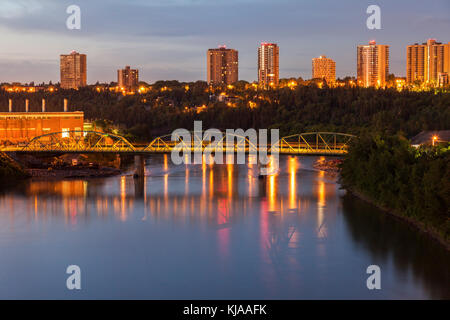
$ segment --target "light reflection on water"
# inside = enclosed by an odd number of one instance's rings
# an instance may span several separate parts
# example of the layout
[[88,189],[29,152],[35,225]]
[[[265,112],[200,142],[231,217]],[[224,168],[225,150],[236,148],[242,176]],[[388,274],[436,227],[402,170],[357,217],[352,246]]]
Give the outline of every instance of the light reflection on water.
[[[0,298],[203,298],[287,298],[449,298],[449,292],[443,283],[449,283],[449,254],[429,239],[358,200],[344,195],[334,178],[324,172],[312,170],[313,157],[281,157],[279,174],[259,179],[256,165],[217,165],[209,164],[172,166],[169,155],[147,158],[146,178],[134,180],[131,175],[93,180],[31,181],[3,193],[0,197]],[[65,289],[65,266],[78,263],[88,276],[83,290],[74,294]],[[372,264],[379,264],[382,270],[383,289],[377,292],[367,290],[365,269]],[[406,255],[403,247],[415,248]]]

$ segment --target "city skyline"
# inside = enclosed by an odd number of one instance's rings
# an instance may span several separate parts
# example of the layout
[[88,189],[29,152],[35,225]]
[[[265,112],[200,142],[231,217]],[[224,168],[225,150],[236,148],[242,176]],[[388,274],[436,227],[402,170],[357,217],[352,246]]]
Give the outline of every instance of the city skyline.
[[[379,44],[374,40],[370,40],[368,44],[357,45],[357,74],[355,78],[360,85],[366,87],[373,86],[384,87],[387,83],[389,75],[405,79],[406,83],[412,84],[416,81],[441,85],[447,85],[450,72],[450,42],[444,43],[428,38],[422,45],[417,42],[406,47],[407,55],[406,76],[399,76],[390,72],[390,45]],[[244,79],[239,79],[238,50],[228,48],[221,44],[218,48],[206,50],[207,69],[206,82],[211,85],[230,85]],[[60,54],[60,81],[58,82],[63,89],[76,89],[93,84],[87,82],[87,55],[73,50],[68,54]],[[278,86],[281,79],[289,80],[289,78],[279,78],[279,46],[275,43],[262,42],[257,52],[258,74],[258,80],[253,82],[266,86]],[[311,78],[301,78],[308,80],[322,78],[331,83],[342,78],[336,79],[336,61],[324,55],[319,56],[312,58],[312,67]],[[144,80],[139,80],[139,70],[126,65],[124,69],[117,69],[117,86],[130,90],[137,88],[139,82]],[[411,75],[412,71],[422,73],[420,78],[417,74],[413,79]],[[434,61],[432,65],[427,62],[427,58]],[[428,48],[433,48],[433,56]],[[205,79],[198,79],[195,81],[205,81]],[[114,83],[114,81],[106,81],[106,83]],[[31,85],[37,85],[32,80]],[[419,53],[418,48],[423,49]],[[9,82],[13,84],[21,82]],[[432,72],[433,76],[427,74]]]
[[[253,0],[237,3],[233,1],[218,1],[213,4],[202,1],[154,1],[147,3],[135,0],[123,4],[112,0],[110,6],[103,6],[85,1],[78,1],[83,16],[81,31],[65,29],[65,10],[68,4],[55,1],[6,1],[0,4],[0,30],[4,36],[4,45],[0,54],[0,82],[58,82],[59,67],[55,52],[69,52],[74,49],[88,54],[88,83],[108,82],[114,79],[117,68],[131,63],[139,68],[142,80],[149,82],[177,79],[183,81],[206,80],[206,66],[204,62],[204,49],[224,43],[240,51],[240,79],[252,82],[257,79],[257,66],[253,55],[260,42],[273,41],[280,45],[280,78],[300,77],[309,78],[311,58],[323,55],[331,56],[337,63],[336,77],[356,76],[354,46],[372,40],[391,45],[391,73],[406,77],[406,46],[424,39],[435,38],[443,42],[447,41],[445,30],[449,30],[450,22],[443,7],[449,7],[449,2],[441,1],[431,4],[399,1],[395,3],[379,2],[382,12],[382,30],[368,30],[366,24],[368,3],[335,3],[328,1],[317,3],[300,3],[293,1],[259,1],[256,7]],[[284,19],[273,25],[266,25],[251,16],[266,16],[270,13],[276,17],[283,15]],[[134,20],[128,19],[127,25],[118,27],[114,22],[120,13],[121,17],[135,16]],[[235,15],[235,24],[231,29],[226,20]],[[204,28],[212,21],[217,22],[213,28]]]

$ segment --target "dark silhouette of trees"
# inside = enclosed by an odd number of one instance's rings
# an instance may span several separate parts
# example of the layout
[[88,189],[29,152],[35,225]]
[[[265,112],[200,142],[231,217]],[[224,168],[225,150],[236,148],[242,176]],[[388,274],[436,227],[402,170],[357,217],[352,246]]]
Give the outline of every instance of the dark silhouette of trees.
[[421,224],[424,229],[428,229],[439,233],[443,239],[450,240],[450,145],[433,147],[429,146],[424,146],[417,149],[411,147],[408,140],[400,136],[388,136],[365,134],[353,142],[342,165],[341,178],[343,185],[348,187],[364,195],[383,207],[391,209],[396,213],[412,219]]
[[[25,99],[30,99],[30,111],[40,111],[42,98],[45,98],[47,111],[62,111],[64,98],[69,99],[69,110],[84,110],[86,119],[95,120],[103,119],[111,121],[121,129],[121,133],[138,140],[148,140],[158,135],[167,134],[178,128],[192,129],[194,120],[202,120],[205,129],[214,127],[219,129],[234,128],[280,128],[280,135],[285,135],[318,130],[360,134],[366,131],[376,132],[391,135],[400,132],[409,137],[423,130],[432,130],[447,129],[450,122],[450,93],[432,91],[422,92],[405,91],[399,92],[394,89],[382,89],[351,87],[331,88],[318,88],[314,82],[305,83],[294,88],[285,87],[262,91],[243,81],[238,82],[231,88],[209,88],[206,82],[183,83],[176,81],[158,81],[144,94],[129,95],[124,96],[120,93],[111,92],[107,89],[99,92],[92,87],[75,90],[59,90],[55,92],[19,93],[10,93],[0,90],[0,111],[8,111],[8,98],[13,98],[14,111],[24,111]],[[217,98],[222,91],[234,99],[232,107],[228,106],[226,101],[220,102]],[[198,113],[197,107],[208,106]]]

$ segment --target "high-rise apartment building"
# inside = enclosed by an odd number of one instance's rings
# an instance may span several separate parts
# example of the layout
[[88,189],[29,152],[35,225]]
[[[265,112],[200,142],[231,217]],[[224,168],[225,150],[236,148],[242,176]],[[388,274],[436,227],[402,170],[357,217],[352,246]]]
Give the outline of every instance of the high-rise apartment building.
[[125,69],[119,69],[118,72],[118,86],[121,88],[128,90],[132,90],[138,87],[139,79],[139,73],[137,69],[131,69],[130,66],[126,66]]
[[258,49],[258,80],[260,85],[265,87],[272,86],[278,86],[279,80],[279,48],[277,44],[273,43],[261,43],[261,45]]
[[83,87],[87,85],[87,69],[86,56],[85,54],[81,54],[73,50],[69,55],[60,55],[60,68],[61,88],[66,89],[78,89],[79,87]]
[[377,45],[375,41],[370,41],[368,45],[361,45],[357,47],[357,77],[358,85],[366,87],[374,86],[379,87],[385,86],[389,73],[389,45]]
[[233,49],[227,49],[226,46],[221,46],[216,49],[209,49],[207,52],[207,80],[210,85],[229,85],[234,83],[238,81],[238,51]]
[[335,61],[325,56],[320,56],[317,58],[313,58],[312,61],[312,78],[315,79],[323,79],[328,83],[326,84],[331,84],[335,82],[336,78],[336,66]]
[[450,72],[450,42],[447,44],[437,43],[435,39],[430,39],[425,43],[411,45],[407,46],[407,83],[421,82],[434,84],[438,84],[442,78],[445,78]]

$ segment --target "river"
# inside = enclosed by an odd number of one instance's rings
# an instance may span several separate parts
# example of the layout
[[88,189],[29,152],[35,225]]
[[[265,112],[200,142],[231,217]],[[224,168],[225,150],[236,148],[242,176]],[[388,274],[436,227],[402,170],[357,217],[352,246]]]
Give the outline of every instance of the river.
[[[334,177],[312,168],[315,157],[281,156],[279,174],[259,180],[252,165],[172,165],[168,155],[154,155],[146,160],[146,179],[133,179],[132,173],[107,178],[60,180],[30,180],[16,186],[3,186],[0,193],[0,299],[314,299],[450,299],[450,253],[437,243],[418,231],[345,192]],[[81,290],[68,290],[66,285],[68,265],[78,265],[81,271]],[[365,282],[369,276],[366,271],[369,265],[378,265],[381,271],[381,290],[369,290]]]

